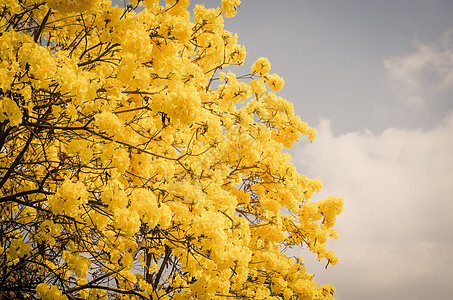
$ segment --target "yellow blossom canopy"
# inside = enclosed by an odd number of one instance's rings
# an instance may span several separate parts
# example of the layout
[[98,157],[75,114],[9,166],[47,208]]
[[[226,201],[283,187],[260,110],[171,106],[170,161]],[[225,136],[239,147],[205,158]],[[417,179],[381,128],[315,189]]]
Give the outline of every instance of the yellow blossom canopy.
[[284,149],[289,148],[302,136],[314,141],[317,132],[295,115],[292,104],[276,94],[285,84],[278,74],[269,74],[272,64],[265,58],[260,58],[252,65],[250,74],[236,76],[229,67],[244,64],[245,48],[237,43],[238,37],[224,28],[224,18],[236,15],[241,0],[222,0],[217,9],[196,4],[193,13],[188,10],[189,1],[125,1],[122,8],[107,0],[84,1],[62,0],[0,0],[0,280],[0,296],[10,298],[33,297],[49,299],[331,299],[334,289],[331,285],[317,285],[299,257],[289,257],[284,249],[302,246],[330,264],[337,264],[338,258],[326,246],[327,239],[338,236],[333,227],[344,201],[334,196],[313,204],[307,200],[321,188],[321,181],[299,174]]

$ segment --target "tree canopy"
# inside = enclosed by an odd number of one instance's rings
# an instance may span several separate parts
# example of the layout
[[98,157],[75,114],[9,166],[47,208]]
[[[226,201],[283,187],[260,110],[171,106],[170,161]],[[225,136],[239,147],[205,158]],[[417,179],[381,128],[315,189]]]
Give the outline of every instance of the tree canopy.
[[124,7],[113,6],[109,0],[0,0],[0,298],[5,299],[300,299],[331,299],[335,288],[330,285],[317,285],[304,266],[303,257],[288,257],[286,250],[295,247],[306,248],[328,264],[336,264],[338,259],[325,242],[338,234],[333,228],[337,215],[343,210],[343,200],[333,196],[315,203],[307,201],[321,186],[321,182],[299,174],[286,152],[301,135],[314,140],[317,133],[296,115],[291,103],[275,94],[285,83],[279,75],[270,73],[271,63],[263,56],[252,65],[249,73],[237,77],[228,66],[243,65],[246,53],[236,35],[224,29],[224,18],[234,17],[240,0],[222,0],[218,9],[197,5],[191,14],[188,0],[166,1],[165,6],[154,0],[124,2]]

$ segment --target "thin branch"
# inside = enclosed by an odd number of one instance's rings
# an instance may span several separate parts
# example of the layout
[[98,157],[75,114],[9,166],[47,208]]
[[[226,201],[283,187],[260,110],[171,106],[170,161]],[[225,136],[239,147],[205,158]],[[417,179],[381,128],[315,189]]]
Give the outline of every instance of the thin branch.
[[171,254],[171,250],[169,246],[167,245],[165,245],[165,255],[162,263],[154,281],[154,282],[153,286],[156,291],[157,289],[157,287],[160,280],[160,278],[165,267],[166,266]]
[[11,165],[6,173],[2,178],[0,182],[0,187],[1,189],[11,175],[11,174],[17,165],[19,164],[28,148],[33,138],[33,134],[31,131],[30,134],[26,143],[19,154],[17,156],[13,163]]
[[101,61],[101,58],[106,55],[110,51],[114,48],[121,45],[119,43],[115,43],[115,44],[108,46],[104,52],[100,54],[97,58],[83,62],[78,63],[79,68],[80,67],[88,65],[98,61]]
[[38,29],[35,31],[34,36],[34,42],[38,42],[38,40],[46,24],[51,13],[51,9],[49,7],[49,9],[43,20],[40,25]]
[[[17,198],[32,194],[40,193],[42,194],[51,195],[55,193],[53,192],[47,191],[40,189],[36,189],[34,190],[24,191],[16,194],[7,196],[0,198],[0,203],[5,202],[12,201],[16,201],[17,199]],[[39,202],[33,201],[28,204],[32,205]]]

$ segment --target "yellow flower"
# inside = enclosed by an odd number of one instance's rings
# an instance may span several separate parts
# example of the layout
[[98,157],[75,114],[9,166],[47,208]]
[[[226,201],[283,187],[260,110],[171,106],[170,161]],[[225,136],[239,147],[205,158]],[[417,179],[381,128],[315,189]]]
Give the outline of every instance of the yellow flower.
[[100,4],[101,0],[94,0],[96,1],[90,0],[48,0],[46,4],[51,8],[58,11],[59,13],[64,14],[70,14],[87,10],[89,10],[93,9]]
[[46,283],[40,283],[36,288],[36,292],[38,297],[39,297],[43,300],[66,300],[67,298],[58,288],[57,286],[45,284]]
[[128,236],[132,236],[137,233],[141,225],[140,221],[140,217],[137,211],[130,210],[125,208],[116,209],[114,213],[114,223],[115,228],[124,232]]
[[271,89],[275,92],[275,91],[279,91],[284,86],[284,82],[283,78],[282,78],[276,74],[271,74],[273,75],[268,75],[264,78],[266,78],[266,82]]
[[92,148],[91,150],[90,145],[87,140],[81,139],[74,139],[69,142],[69,143],[67,147],[68,154],[73,155],[74,155],[78,154],[81,159],[83,163],[87,163],[91,160],[93,153]]
[[72,271],[80,278],[85,278],[87,275],[91,262],[87,257],[81,256],[77,254],[71,254],[68,250],[64,250],[62,255],[62,259],[65,260],[66,263],[71,271]]
[[250,82],[250,84],[251,90],[253,94],[263,95],[266,91],[266,89],[265,84],[263,79],[258,80],[254,79]]
[[256,75],[262,76],[267,73],[268,73],[271,67],[271,65],[268,59],[264,57],[261,57],[252,65],[251,70],[253,74],[258,74]]
[[118,133],[121,129],[122,127],[122,123],[120,119],[114,114],[110,112],[102,112],[104,113],[97,114],[95,117],[95,124],[100,128],[98,129],[102,132],[106,132],[109,136],[113,136]]
[[74,182],[67,180],[58,188],[56,193],[49,198],[48,202],[53,213],[58,214],[65,214],[69,216],[74,217],[81,213],[81,206],[88,202],[88,193],[84,184],[80,181]]
[[237,7],[239,7],[241,3],[241,1],[239,0],[222,0],[222,4],[220,8],[223,14],[228,18],[233,17],[236,15],[237,11]]
[[8,97],[4,97],[1,99],[0,106],[0,123],[6,120],[9,120],[9,125],[12,127],[18,126],[21,123],[22,119],[22,113],[15,101],[14,101]]
[[140,217],[140,218],[144,223],[148,223],[149,227],[152,228],[156,226],[159,220],[160,216],[159,209],[157,205],[157,198],[153,192],[146,189],[136,189],[132,192],[131,199],[131,205],[130,209],[136,211]]

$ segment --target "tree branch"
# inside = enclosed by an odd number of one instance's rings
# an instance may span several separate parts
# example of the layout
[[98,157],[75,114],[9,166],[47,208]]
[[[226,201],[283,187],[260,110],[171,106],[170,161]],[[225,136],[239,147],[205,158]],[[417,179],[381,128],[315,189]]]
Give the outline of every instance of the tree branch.
[[38,40],[46,24],[51,13],[51,10],[50,7],[47,13],[41,23],[38,29],[35,31],[34,36],[34,42],[38,42]]
[[30,144],[33,138],[33,134],[31,131],[27,141],[26,142],[25,146],[23,147],[21,151],[17,156],[13,163],[11,165],[6,173],[2,178],[0,182],[0,188],[4,187],[3,186],[9,178],[11,174],[15,168],[19,163],[22,159]]
[[165,245],[165,255],[162,263],[154,281],[153,286],[156,291],[157,289],[157,287],[164,269],[169,259],[171,254],[171,248],[170,250],[169,246]]

